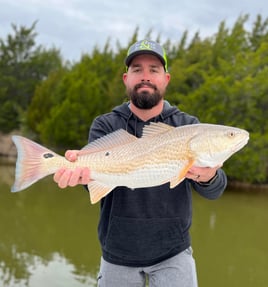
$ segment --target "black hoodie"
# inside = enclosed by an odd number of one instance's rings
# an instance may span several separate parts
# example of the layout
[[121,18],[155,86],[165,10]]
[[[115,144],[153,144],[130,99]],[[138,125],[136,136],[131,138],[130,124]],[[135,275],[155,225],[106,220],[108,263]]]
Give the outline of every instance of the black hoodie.
[[[192,187],[200,194],[209,199],[216,199],[222,194],[226,186],[227,180],[224,172],[221,169],[217,171],[218,177],[212,184],[205,186],[197,183],[191,180],[186,179],[173,189],[169,189],[169,183],[157,187],[147,188],[130,189],[125,187],[118,187],[101,200],[100,219],[98,229],[98,234],[102,249],[103,258],[108,262],[120,265],[140,267],[152,265],[176,255],[190,246],[191,242],[189,232],[192,220]],[[125,103],[117,107],[110,113],[102,115],[96,118],[91,127],[89,137],[90,142],[109,133],[119,129],[124,129],[137,137],[141,137],[143,126],[152,122],[163,122],[172,126],[179,126],[189,124],[194,124],[199,122],[197,118],[182,112],[165,101],[162,113],[146,122],[142,121],[129,110],[129,103]]]

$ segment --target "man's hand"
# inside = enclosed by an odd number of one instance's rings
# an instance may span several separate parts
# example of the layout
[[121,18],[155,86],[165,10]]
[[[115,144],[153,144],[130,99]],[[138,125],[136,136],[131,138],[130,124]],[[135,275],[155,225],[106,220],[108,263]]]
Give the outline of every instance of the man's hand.
[[[70,186],[72,187],[81,184],[85,185],[89,183],[90,181],[90,172],[89,168],[85,167],[83,168],[81,167],[77,167],[77,168],[73,170],[66,168],[62,168],[60,169],[55,173],[53,178],[60,188],[67,188],[65,187]],[[65,154],[66,159],[72,162],[76,161],[78,156],[79,151],[77,150],[68,150]]]
[[221,168],[222,164],[218,166],[212,168],[208,167],[196,167],[194,166],[190,168],[185,177],[189,179],[191,179],[197,182],[207,182],[209,181],[215,176],[218,169]]

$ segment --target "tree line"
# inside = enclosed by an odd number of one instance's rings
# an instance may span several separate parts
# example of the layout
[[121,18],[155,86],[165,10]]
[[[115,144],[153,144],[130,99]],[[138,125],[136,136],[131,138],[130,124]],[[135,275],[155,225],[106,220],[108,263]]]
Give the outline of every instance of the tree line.
[[[116,48],[112,49],[108,39],[103,49],[95,47],[91,53],[83,53],[79,61],[72,63],[63,59],[60,50],[56,48],[46,48],[36,44],[36,21],[29,27],[12,25],[12,32],[4,39],[0,39],[0,132],[7,133],[17,130],[29,137],[61,152],[70,148],[79,149],[87,143],[88,131],[91,123],[96,116],[107,112],[127,99],[121,75],[125,71],[124,62],[128,46],[139,39],[139,28],[135,30],[126,47],[117,42]],[[161,42],[167,51],[171,81],[167,90],[166,99],[181,110],[197,116],[203,122],[241,127],[250,132],[250,141],[246,147],[226,162],[224,167],[230,179],[253,183],[268,183],[268,125],[266,113],[268,109],[268,21],[258,14],[250,30],[245,28],[249,19],[249,15],[244,15],[239,17],[230,29],[223,20],[219,25],[218,31],[209,37],[202,38],[198,32],[190,39],[186,30],[178,41],[168,39],[163,43],[159,34],[154,40]],[[151,38],[152,31],[148,31],[144,38]]]

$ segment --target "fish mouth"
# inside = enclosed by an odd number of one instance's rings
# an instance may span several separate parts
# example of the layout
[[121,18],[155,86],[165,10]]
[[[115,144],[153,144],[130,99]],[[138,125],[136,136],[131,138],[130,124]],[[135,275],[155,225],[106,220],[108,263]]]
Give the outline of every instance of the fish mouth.
[[249,135],[247,135],[247,137],[243,140],[238,143],[233,147],[232,152],[235,152],[241,149],[248,143],[249,139]]

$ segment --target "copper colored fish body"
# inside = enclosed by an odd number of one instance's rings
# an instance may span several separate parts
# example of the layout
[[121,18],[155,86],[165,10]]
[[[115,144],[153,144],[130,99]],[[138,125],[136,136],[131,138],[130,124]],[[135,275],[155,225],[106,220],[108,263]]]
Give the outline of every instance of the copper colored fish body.
[[214,167],[221,164],[236,152],[245,146],[249,139],[249,133],[242,129],[220,125],[204,124],[187,125],[176,128],[162,123],[152,123],[144,127],[142,138],[137,138],[123,130],[119,130],[105,136],[85,146],[80,152],[76,162],[69,162],[65,158],[26,138],[18,136],[12,136],[18,151],[18,156],[16,166],[16,179],[11,191],[15,192],[25,189],[40,179],[55,172],[62,167],[74,168],[79,167],[89,167],[91,171],[91,180],[88,185],[90,193],[91,202],[95,203],[110,192],[117,186],[126,186],[130,188],[135,188],[156,186],[169,182],[171,189],[184,180],[186,172],[193,166]]

